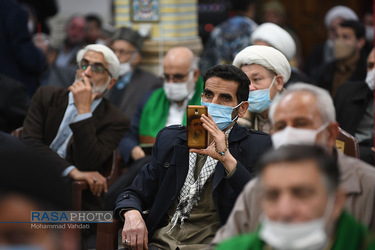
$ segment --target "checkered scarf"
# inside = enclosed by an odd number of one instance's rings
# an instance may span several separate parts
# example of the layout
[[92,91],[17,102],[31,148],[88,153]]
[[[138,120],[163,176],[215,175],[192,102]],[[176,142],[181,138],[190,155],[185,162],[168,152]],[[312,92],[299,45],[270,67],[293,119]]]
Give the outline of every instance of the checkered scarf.
[[[180,192],[178,205],[176,211],[173,216],[171,220],[172,228],[167,232],[171,232],[175,227],[178,221],[180,220],[180,227],[182,228],[186,219],[189,219],[192,208],[197,204],[204,185],[210,177],[214,173],[218,160],[211,158],[213,157],[208,156],[198,176],[197,180],[195,180],[194,175],[196,165],[197,153],[189,153],[189,168],[188,173],[182,188]],[[229,130],[224,133],[228,136],[231,130],[230,128]]]

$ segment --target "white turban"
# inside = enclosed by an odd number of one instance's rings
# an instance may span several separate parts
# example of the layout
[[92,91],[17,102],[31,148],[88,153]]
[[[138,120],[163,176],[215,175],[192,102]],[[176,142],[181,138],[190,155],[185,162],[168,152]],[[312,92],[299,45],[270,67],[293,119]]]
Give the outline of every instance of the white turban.
[[286,56],[288,60],[294,59],[296,52],[296,45],[294,40],[290,34],[285,30],[279,26],[273,23],[268,22],[261,25],[252,33],[251,38],[251,42],[254,43],[257,41],[263,41],[267,43],[271,46],[277,49],[281,52]]
[[331,22],[335,19],[339,17],[343,18],[345,20],[353,20],[358,21],[358,17],[354,11],[346,6],[339,5],[330,9],[325,16],[325,25],[327,29],[330,27]]
[[244,65],[257,64],[262,66],[274,72],[283,76],[284,84],[289,80],[291,73],[291,68],[289,63],[286,57],[278,50],[272,47],[260,45],[253,45],[244,49],[238,53],[234,59],[233,65],[240,69]]

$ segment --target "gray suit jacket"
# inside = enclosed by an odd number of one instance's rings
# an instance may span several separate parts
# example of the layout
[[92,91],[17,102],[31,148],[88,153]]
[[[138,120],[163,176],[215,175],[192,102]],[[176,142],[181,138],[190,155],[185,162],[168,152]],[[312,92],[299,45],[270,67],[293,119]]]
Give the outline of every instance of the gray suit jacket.
[[131,78],[129,83],[123,89],[119,90],[115,86],[106,93],[105,97],[121,109],[126,116],[131,118],[135,112],[137,108],[137,106],[145,92],[158,88],[162,86],[162,79],[157,77],[150,73],[139,68],[136,68]]

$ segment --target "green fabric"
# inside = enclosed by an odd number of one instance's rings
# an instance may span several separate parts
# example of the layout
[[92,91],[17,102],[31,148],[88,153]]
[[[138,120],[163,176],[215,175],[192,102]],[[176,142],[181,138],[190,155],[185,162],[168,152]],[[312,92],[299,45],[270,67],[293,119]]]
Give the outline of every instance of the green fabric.
[[[163,128],[164,128],[167,120],[169,107],[170,103],[166,96],[163,88],[155,90],[147,101],[143,109],[141,116],[139,127],[139,136],[150,136],[156,138],[157,133]],[[200,75],[196,83],[195,92],[188,105],[201,105],[201,94],[203,91],[203,80]],[[182,124],[186,126],[186,110],[185,113]]]
[[[375,235],[370,234],[369,230],[355,220],[352,216],[345,212],[343,212],[339,219],[338,224],[336,230],[336,235],[335,240],[330,250],[375,250]],[[258,227],[257,231],[253,233],[241,235],[227,240],[218,245],[215,249],[218,250],[226,250],[230,249],[243,250],[260,250],[264,249],[265,243],[260,239],[259,235],[260,227]]]

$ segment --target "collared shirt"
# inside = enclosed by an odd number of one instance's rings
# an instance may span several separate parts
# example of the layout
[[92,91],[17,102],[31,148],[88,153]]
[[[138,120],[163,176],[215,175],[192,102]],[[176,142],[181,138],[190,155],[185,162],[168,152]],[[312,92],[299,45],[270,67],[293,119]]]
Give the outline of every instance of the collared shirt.
[[175,102],[170,102],[167,121],[165,126],[175,125],[179,125],[182,124],[183,118],[186,111],[186,108],[190,99],[192,98],[195,92],[196,91],[192,91],[185,100],[184,100],[182,105],[180,106]]
[[[92,117],[92,114],[100,103],[102,98],[94,100],[91,105],[91,113],[79,114],[77,116],[77,110],[74,104],[74,100],[72,92],[69,92],[69,96],[67,108],[65,112],[64,116],[59,128],[56,136],[50,145],[50,148],[54,150],[59,154],[59,156],[65,159],[66,155],[67,146],[73,134],[69,126],[67,126],[71,123],[75,123]],[[70,166],[63,172],[63,176],[66,176],[75,166]],[[62,144],[58,145],[57,151],[56,149],[56,143],[61,137],[65,138]],[[66,120],[71,118],[71,113],[75,114],[70,122]]]

